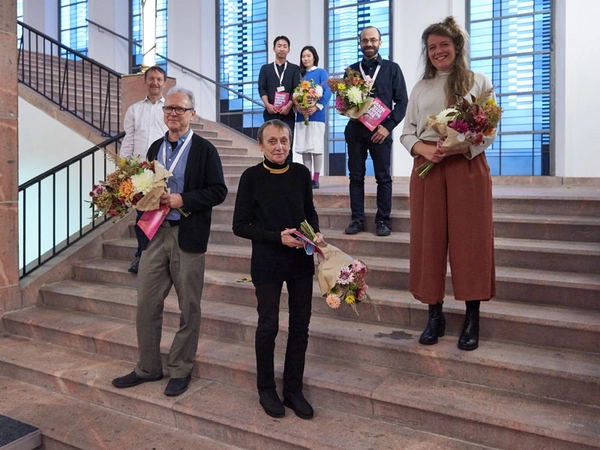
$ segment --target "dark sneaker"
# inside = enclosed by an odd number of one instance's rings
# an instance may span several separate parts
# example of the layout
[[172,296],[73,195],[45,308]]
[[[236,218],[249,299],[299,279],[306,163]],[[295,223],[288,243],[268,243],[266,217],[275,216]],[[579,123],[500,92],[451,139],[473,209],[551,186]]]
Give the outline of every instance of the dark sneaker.
[[122,377],[115,378],[112,382],[113,386],[117,388],[127,388],[136,386],[145,382],[149,382],[161,380],[163,377],[162,373],[159,377],[153,378],[141,378],[134,371]]
[[188,388],[191,380],[191,376],[189,374],[187,377],[179,378],[171,378],[166,387],[164,393],[167,396],[177,396],[183,394]]
[[130,265],[128,269],[128,272],[137,274],[138,272],[140,260],[140,257],[138,256],[137,255]]
[[358,220],[353,220],[345,230],[345,234],[352,235],[354,235],[360,232],[364,231],[364,223]]
[[271,390],[259,391],[260,403],[264,410],[266,414],[272,417],[276,418],[280,418],[285,416],[285,410],[283,405],[275,390]]
[[391,232],[391,230],[387,223],[383,221],[379,221],[377,222],[376,223],[376,235],[379,236],[389,236]]
[[305,398],[301,392],[297,393],[284,393],[284,405],[294,410],[295,414],[299,417],[306,420],[312,419],[314,415],[314,411],[312,407]]
[[315,189],[319,189],[320,185],[319,187],[319,182],[314,180],[312,180],[312,188]]

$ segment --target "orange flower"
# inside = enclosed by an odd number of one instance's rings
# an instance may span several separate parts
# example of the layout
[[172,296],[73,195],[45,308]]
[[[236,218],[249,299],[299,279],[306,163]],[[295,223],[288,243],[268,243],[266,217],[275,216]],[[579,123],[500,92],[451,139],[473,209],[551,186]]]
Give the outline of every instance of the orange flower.
[[301,84],[302,89],[308,90],[311,86],[311,83],[307,80],[303,80]]
[[130,178],[128,178],[120,184],[119,189],[120,196],[128,200],[131,200],[132,196],[133,188],[133,184]]

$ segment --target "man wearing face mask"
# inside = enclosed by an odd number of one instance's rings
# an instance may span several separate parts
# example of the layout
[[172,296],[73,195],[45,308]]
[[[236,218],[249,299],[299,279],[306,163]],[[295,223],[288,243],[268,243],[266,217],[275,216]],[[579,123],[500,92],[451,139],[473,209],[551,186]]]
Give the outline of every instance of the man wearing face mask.
[[351,223],[345,230],[346,234],[354,235],[364,230],[365,215],[364,210],[364,183],[366,168],[367,151],[371,154],[377,185],[377,212],[375,218],[376,232],[377,236],[387,236],[391,233],[390,218],[392,199],[392,178],[390,170],[391,163],[392,131],[404,118],[408,101],[408,97],[404,77],[398,64],[384,59],[377,53],[382,43],[380,33],[377,28],[370,26],[363,29],[360,35],[359,44],[364,56],[362,60],[349,67],[360,73],[362,78],[373,84],[371,96],[377,98],[392,111],[372,132],[359,120],[350,119],[345,130],[345,138],[348,148],[348,164],[350,183]]
[[[294,130],[296,116],[293,110],[292,93],[301,81],[300,67],[286,60],[290,50],[290,40],[285,36],[279,36],[274,39],[273,46],[273,50],[275,54],[275,61],[262,66],[259,74],[258,85],[258,90],[265,107],[263,114],[264,120],[266,122],[277,118],[287,124],[290,130]],[[290,142],[291,147],[294,142]],[[291,155],[288,160],[291,161]],[[293,141],[293,133],[291,137]]]

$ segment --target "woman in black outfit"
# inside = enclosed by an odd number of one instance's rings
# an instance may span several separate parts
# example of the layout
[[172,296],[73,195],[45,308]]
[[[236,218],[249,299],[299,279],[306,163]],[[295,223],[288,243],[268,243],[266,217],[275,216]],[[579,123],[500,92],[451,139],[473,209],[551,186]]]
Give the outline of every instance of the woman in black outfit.
[[[273,417],[283,417],[285,413],[284,405],[294,410],[297,416],[307,420],[313,417],[313,409],[302,394],[303,379],[313,288],[314,264],[313,257],[304,251],[302,243],[292,235],[305,219],[317,233],[316,243],[322,243],[323,239],[318,226],[318,217],[313,203],[311,179],[308,169],[301,164],[285,162],[290,150],[290,128],[281,120],[271,120],[263,124],[258,131],[258,145],[264,156],[263,162],[244,171],[239,183],[233,220],[233,231],[235,235],[252,240],[251,275],[257,299],[258,323],[255,340],[257,364],[257,385],[261,405],[267,414]],[[279,313],[280,297],[284,280],[287,284],[289,312],[289,328],[283,376],[283,405],[277,394],[274,373],[274,348],[279,326]]]

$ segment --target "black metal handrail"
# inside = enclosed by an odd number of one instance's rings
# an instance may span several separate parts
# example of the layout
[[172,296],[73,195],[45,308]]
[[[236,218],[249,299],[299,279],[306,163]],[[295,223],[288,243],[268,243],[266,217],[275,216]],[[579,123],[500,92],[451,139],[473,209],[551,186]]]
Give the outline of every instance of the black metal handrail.
[[[212,79],[188,67],[161,54],[157,53],[156,56],[164,60],[170,64],[177,66],[184,71],[192,74],[204,80],[209,82],[222,89],[224,89],[233,93],[239,97],[251,102],[262,108],[264,108],[263,104],[235,90]],[[129,43],[138,47],[142,47],[140,44],[119,34],[108,28],[91,20],[86,19],[87,22]]]
[[23,31],[19,40],[18,67],[18,80],[52,101],[62,109],[71,113],[100,131],[105,136],[113,136],[120,133],[120,102],[121,74],[95,61],[83,54],[67,47],[56,40],[40,32],[17,20]]
[[123,132],[52,168],[19,186],[19,206],[20,278],[24,277],[71,246],[110,218],[106,216],[98,219],[92,219],[95,209],[91,207],[90,198],[86,195],[99,180],[105,180],[108,173],[114,171],[114,164],[106,157],[106,153],[117,154],[119,140],[126,134]]

